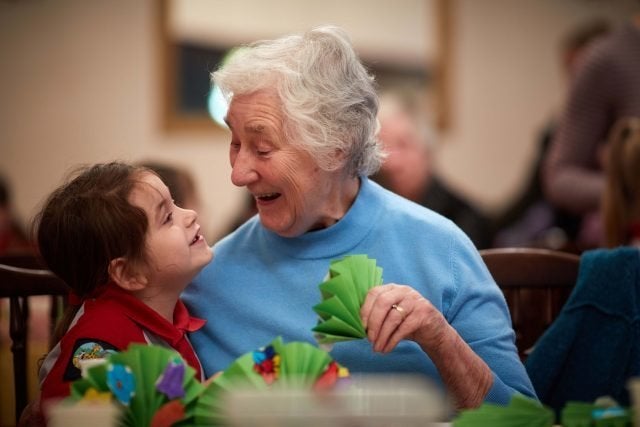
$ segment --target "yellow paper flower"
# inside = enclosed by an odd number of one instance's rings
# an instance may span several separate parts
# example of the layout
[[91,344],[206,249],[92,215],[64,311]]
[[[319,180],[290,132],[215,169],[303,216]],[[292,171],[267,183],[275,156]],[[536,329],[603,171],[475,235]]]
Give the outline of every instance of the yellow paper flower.
[[93,388],[88,388],[83,397],[80,401],[80,403],[89,404],[99,404],[110,403],[112,395],[110,392],[101,392]]

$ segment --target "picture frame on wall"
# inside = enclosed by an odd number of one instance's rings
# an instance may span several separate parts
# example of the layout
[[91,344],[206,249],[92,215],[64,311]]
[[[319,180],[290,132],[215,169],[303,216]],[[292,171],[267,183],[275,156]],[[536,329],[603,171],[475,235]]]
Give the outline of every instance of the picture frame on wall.
[[[309,0],[305,2],[282,0],[265,3],[258,0],[241,0],[234,2],[187,0],[161,0],[158,4],[158,35],[160,50],[161,127],[165,131],[221,132],[222,128],[213,121],[209,111],[211,86],[210,74],[218,68],[225,55],[234,47],[257,40],[277,37],[283,34],[298,32],[325,23],[339,25],[347,30],[362,60],[376,79],[379,89],[402,86],[410,89],[423,91],[436,126],[442,130],[449,122],[447,91],[448,62],[451,55],[449,37],[451,30],[450,0],[403,0],[404,5],[392,5],[386,0],[355,0],[348,3],[351,9],[339,7],[340,0]],[[251,15],[260,16],[270,12],[267,7],[275,10],[278,20],[262,19],[259,24],[249,25]],[[389,31],[383,35],[380,30],[384,26]]]

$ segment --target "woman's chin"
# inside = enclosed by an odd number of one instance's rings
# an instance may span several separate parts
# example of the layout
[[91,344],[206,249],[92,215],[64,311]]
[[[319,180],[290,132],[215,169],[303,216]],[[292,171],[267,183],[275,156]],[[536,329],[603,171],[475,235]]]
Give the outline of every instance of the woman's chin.
[[261,212],[260,217],[259,215],[262,226],[268,230],[283,237],[295,237],[299,235],[304,233],[304,230],[301,231],[292,226],[289,222],[282,221],[282,218],[275,218],[271,215],[263,215]]

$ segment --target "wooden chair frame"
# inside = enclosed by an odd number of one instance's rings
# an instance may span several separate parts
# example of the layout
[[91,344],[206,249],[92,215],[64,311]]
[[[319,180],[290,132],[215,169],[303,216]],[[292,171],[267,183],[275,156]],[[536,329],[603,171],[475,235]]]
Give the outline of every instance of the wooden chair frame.
[[[0,261],[7,263],[0,265],[0,298],[9,298],[9,332],[11,340],[11,349],[13,360],[16,424],[28,401],[27,392],[27,357],[28,335],[29,297],[36,296],[46,296],[59,297],[68,295],[69,289],[65,283],[50,271],[42,268],[24,268],[38,266],[36,258],[32,256],[10,258],[1,256]],[[52,326],[55,321],[53,299],[52,297]],[[8,265],[12,262],[22,266]]]
[[570,294],[577,280],[580,260],[580,255],[546,249],[530,248],[497,248],[481,250],[480,253],[494,279],[503,292],[509,308],[516,337],[516,344],[520,357],[524,360],[529,350],[557,316]]

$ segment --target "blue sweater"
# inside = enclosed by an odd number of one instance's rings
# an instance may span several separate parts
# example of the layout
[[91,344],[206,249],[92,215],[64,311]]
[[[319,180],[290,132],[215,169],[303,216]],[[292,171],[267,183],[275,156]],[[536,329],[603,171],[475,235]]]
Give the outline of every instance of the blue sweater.
[[[389,192],[366,178],[361,178],[361,187],[355,202],[345,216],[333,226],[292,238],[282,237],[262,227],[257,215],[214,246],[215,258],[196,278],[182,297],[193,315],[208,319],[205,327],[190,337],[208,376],[224,369],[238,356],[263,346],[279,335],[286,341],[304,341],[315,343],[312,330],[318,319],[311,307],[322,300],[318,286],[327,275],[330,261],[352,254],[366,254],[382,267],[384,283],[410,284],[431,302],[493,371],[494,383],[486,400],[506,404],[515,391],[535,397],[532,385],[517,355],[509,314],[504,298],[470,240],[450,221],[436,213]],[[434,364],[415,342],[405,340],[387,355],[374,353],[367,339],[334,344],[332,357],[353,372],[372,372],[421,373],[442,384]]]

